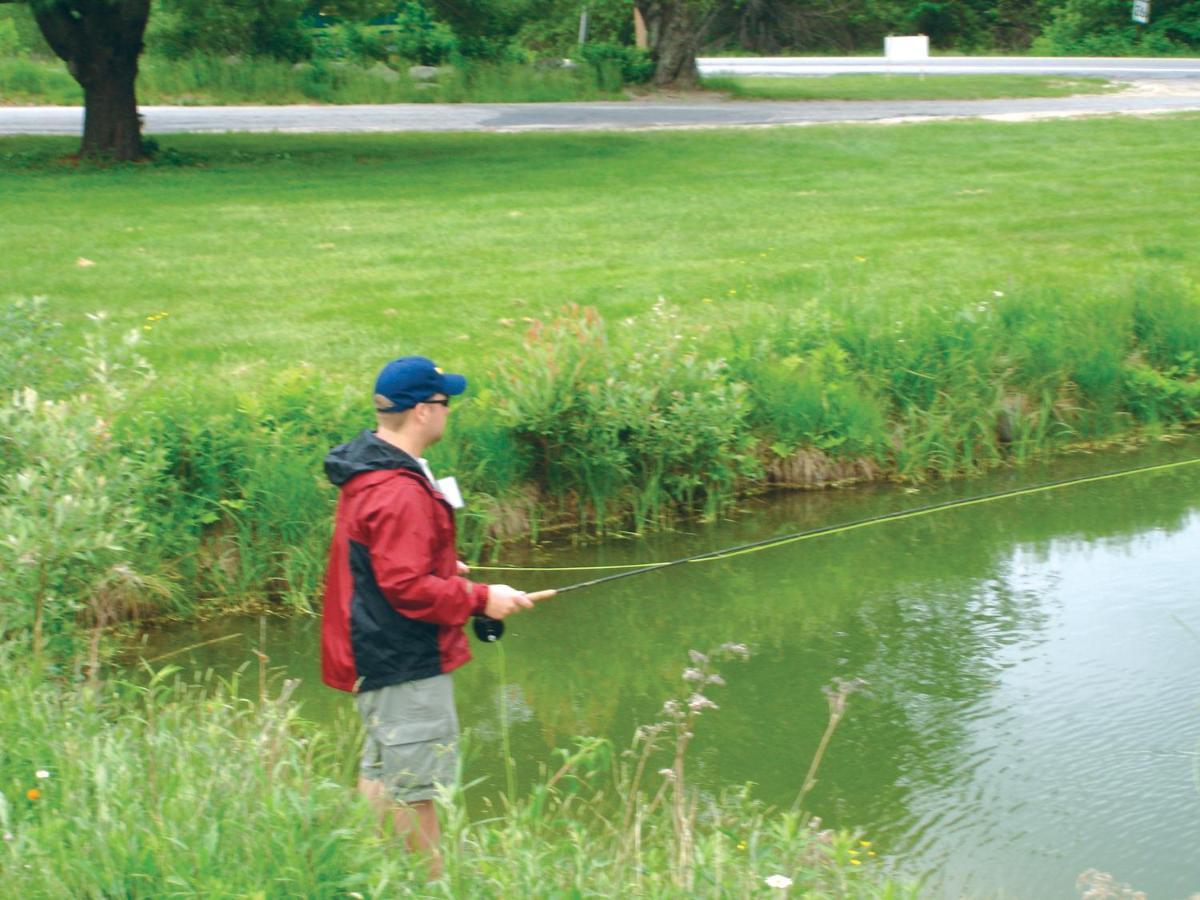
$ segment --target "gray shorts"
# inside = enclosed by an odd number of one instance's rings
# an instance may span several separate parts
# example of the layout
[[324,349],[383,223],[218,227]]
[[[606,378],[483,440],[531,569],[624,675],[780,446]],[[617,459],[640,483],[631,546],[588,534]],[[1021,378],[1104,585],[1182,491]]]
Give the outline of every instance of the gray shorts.
[[362,779],[383,782],[390,798],[396,802],[409,803],[432,799],[437,795],[437,785],[453,785],[457,777],[458,758],[457,745],[459,726],[453,699],[453,685],[449,673],[429,678],[406,682],[358,694],[355,701],[367,730],[360,771]]

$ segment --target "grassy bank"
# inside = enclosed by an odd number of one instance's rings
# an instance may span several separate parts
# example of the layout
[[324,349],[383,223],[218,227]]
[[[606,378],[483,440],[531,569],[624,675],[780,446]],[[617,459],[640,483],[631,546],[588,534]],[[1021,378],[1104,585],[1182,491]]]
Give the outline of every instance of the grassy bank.
[[[441,797],[446,875],[428,885],[414,860],[376,830],[369,810],[353,791],[360,726],[349,718],[331,730],[306,723],[285,685],[269,684],[253,702],[236,683],[164,669],[133,681],[74,686],[40,679],[15,657],[16,647],[0,644],[0,656],[10,674],[0,685],[0,875],[10,896],[45,899],[108,896],[200,896],[329,897],[770,896],[767,877],[784,878],[807,897],[913,897],[915,889],[885,880],[868,842],[851,833],[823,830],[799,809],[766,809],[735,789],[718,797],[697,795],[689,783],[688,742],[701,714],[678,701],[662,722],[639,730],[625,755],[604,741],[584,740],[547,762],[542,778],[521,797],[479,782]],[[482,816],[468,814],[471,805],[487,810]]]
[[1104,78],[1030,76],[1026,75],[962,75],[925,77],[921,75],[869,75],[837,75],[817,77],[711,76],[702,79],[706,89],[728,93],[732,98],[786,101],[821,100],[955,100],[1049,97],[1104,93],[1117,88]]
[[[334,493],[319,477],[323,453],[371,423],[363,393],[381,362],[402,352],[425,352],[473,379],[434,464],[459,476],[471,499],[462,524],[466,550],[477,555],[499,535],[534,535],[557,523],[590,531],[651,528],[686,510],[718,512],[745,490],[869,477],[929,478],[1016,462],[1057,446],[1184,424],[1199,415],[1200,300],[1195,287],[1198,226],[1188,204],[1200,185],[1189,155],[1198,119],[1003,125],[972,124],[740,133],[498,137],[178,138],[163,165],[80,170],[56,161],[67,141],[0,141],[10,296],[49,295],[49,305],[7,306],[5,331],[20,350],[4,358],[2,387],[39,389],[5,409],[4,519],[12,533],[0,579],[9,596],[39,597],[45,645],[63,617],[102,623],[148,610],[241,604],[248,596],[307,606],[318,589]],[[82,314],[103,307],[111,314],[101,328]],[[13,623],[34,628],[33,602]],[[70,504],[62,500],[63,472],[71,473]]]

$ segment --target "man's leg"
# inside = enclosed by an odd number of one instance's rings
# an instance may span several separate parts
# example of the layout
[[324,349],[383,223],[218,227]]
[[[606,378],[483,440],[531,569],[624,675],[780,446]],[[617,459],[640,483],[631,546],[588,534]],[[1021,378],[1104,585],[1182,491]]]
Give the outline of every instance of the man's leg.
[[440,843],[440,828],[435,804],[432,800],[416,801],[409,804],[396,803],[388,799],[383,781],[359,778],[358,789],[378,815],[381,829],[385,831],[390,820],[392,834],[398,838],[403,839],[409,851],[424,856],[428,865],[428,876],[432,880],[441,876],[443,867],[439,849]]
[[409,851],[424,856],[428,865],[427,873],[430,880],[434,880],[440,877],[443,871],[443,864],[440,852],[440,828],[434,801],[430,800],[415,801],[408,805],[394,804],[393,826],[396,834],[405,838]]

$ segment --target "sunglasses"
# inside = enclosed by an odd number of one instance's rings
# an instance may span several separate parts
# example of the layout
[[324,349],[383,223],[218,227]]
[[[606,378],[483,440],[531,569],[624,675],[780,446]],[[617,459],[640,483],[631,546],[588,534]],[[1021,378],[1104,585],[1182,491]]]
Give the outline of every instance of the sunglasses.
[[421,402],[426,404],[437,405],[441,405],[448,408],[450,404],[450,400],[449,396],[444,398],[426,400]]

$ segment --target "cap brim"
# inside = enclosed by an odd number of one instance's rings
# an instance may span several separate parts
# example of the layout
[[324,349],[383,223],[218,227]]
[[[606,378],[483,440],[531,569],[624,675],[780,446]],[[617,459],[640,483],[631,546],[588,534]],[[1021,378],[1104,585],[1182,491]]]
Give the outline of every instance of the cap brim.
[[467,380],[463,375],[457,374],[442,374],[442,392],[450,396],[454,396],[462,394],[466,390]]

